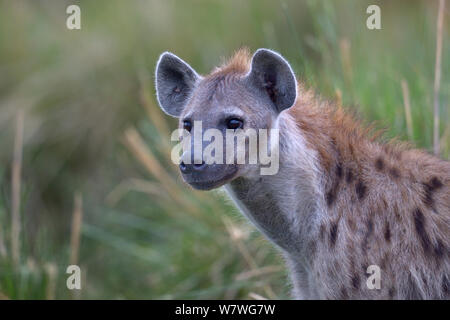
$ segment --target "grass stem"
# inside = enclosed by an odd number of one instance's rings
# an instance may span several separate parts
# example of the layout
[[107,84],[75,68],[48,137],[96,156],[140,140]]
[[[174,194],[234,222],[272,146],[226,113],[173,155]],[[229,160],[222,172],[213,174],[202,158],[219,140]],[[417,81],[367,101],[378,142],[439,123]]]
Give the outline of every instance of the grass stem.
[[23,141],[24,111],[20,109],[17,114],[16,123],[16,127],[13,158],[12,169],[12,179],[11,183],[12,187],[12,208],[11,231],[11,251],[13,264],[17,267],[20,260],[20,205],[21,183],[22,156],[23,148]]
[[72,219],[71,231],[70,254],[70,265],[78,265],[79,254],[80,238],[82,222],[83,211],[82,206],[82,195],[77,192],[74,197],[74,209]]
[[409,88],[407,82],[403,79],[401,82],[404,106],[406,121],[408,138],[411,142],[413,139],[413,127],[411,111],[410,100]]
[[434,120],[433,143],[434,155],[439,155],[440,153],[439,123],[439,95],[441,76],[441,63],[442,53],[443,31],[443,25],[445,4],[445,0],[439,0],[439,4],[437,24],[436,49],[435,73],[434,86]]

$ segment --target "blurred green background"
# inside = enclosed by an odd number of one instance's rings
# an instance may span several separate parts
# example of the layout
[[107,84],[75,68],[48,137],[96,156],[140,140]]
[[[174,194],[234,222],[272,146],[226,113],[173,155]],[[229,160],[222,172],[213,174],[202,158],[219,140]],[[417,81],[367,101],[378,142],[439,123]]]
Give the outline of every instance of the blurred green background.
[[[175,166],[170,161],[170,134],[177,122],[162,114],[155,100],[153,84],[154,67],[160,53],[169,50],[186,60],[200,73],[206,73],[241,46],[248,46],[252,51],[260,47],[274,48],[288,59],[299,77],[327,98],[335,100],[386,130],[386,136],[409,140],[419,147],[432,151],[433,90],[438,1],[362,1],[356,0],[322,1],[255,0],[189,1],[98,0],[94,1],[39,1],[1,0],[0,9],[0,298],[23,299],[81,298],[85,299],[264,298],[289,298],[289,287],[281,255],[237,212],[220,191],[198,193],[183,184]],[[450,4],[446,3],[440,98],[441,156],[448,160],[450,147],[449,105],[450,99]],[[12,260],[11,240],[17,232],[11,229],[13,152],[16,139],[15,126],[21,109],[24,115],[23,145],[15,146],[24,152],[20,184],[20,248],[16,262]],[[66,267],[75,261],[82,269],[82,290],[75,293],[66,288]],[[77,3],[81,9],[81,30],[67,30],[66,6]],[[378,4],[381,9],[382,30],[368,30],[366,9],[369,4]],[[402,81],[407,89],[410,102],[412,126],[407,128]],[[72,223],[74,215],[82,218],[81,232]],[[70,239],[79,234],[80,242]]]

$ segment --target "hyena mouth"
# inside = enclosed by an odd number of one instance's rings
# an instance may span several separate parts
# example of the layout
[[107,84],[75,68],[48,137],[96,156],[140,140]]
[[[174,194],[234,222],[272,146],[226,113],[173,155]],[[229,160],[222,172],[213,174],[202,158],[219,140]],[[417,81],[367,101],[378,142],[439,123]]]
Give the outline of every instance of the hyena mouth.
[[199,177],[200,178],[195,178],[191,176],[185,176],[184,179],[187,183],[195,189],[202,190],[210,190],[221,187],[222,186],[231,181],[236,176],[237,170],[233,170],[233,172],[230,172],[216,179],[212,179],[212,177],[210,177],[203,179]]

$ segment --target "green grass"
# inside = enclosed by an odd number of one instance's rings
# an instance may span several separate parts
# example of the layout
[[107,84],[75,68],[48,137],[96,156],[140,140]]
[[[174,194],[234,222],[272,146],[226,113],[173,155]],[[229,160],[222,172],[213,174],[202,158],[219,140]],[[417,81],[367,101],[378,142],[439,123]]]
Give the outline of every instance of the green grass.
[[[249,298],[250,292],[271,298],[287,298],[289,290],[281,256],[234,208],[219,191],[204,193],[195,192],[183,184],[174,165],[168,161],[170,146],[168,131],[176,127],[176,121],[163,116],[154,98],[153,77],[155,63],[160,53],[170,49],[202,73],[206,73],[240,46],[272,48],[282,53],[291,63],[298,76],[328,99],[336,99],[339,91],[345,107],[357,111],[362,118],[386,129],[386,136],[407,139],[401,82],[404,78],[409,87],[413,128],[413,144],[432,151],[432,117],[437,1],[409,1],[406,8],[401,2],[378,1],[382,14],[382,30],[371,31],[365,28],[367,1],[204,1],[78,1],[82,14],[82,31],[68,31],[65,26],[65,8],[71,1],[46,2],[14,1],[0,2],[0,240],[5,244],[6,256],[0,255],[0,296],[15,299],[73,298],[73,293],[66,289],[66,268],[69,263],[71,226],[74,194],[79,191],[83,197],[83,222],[79,262],[83,273],[83,287],[79,297],[89,299]],[[14,119],[18,108],[25,109],[25,122],[21,203],[21,257],[19,266],[14,266],[10,258],[11,164],[14,139]],[[448,159],[450,148],[449,110],[450,94],[449,10],[445,14],[441,91],[441,115],[442,157]],[[162,168],[136,158],[136,151],[156,160]]]

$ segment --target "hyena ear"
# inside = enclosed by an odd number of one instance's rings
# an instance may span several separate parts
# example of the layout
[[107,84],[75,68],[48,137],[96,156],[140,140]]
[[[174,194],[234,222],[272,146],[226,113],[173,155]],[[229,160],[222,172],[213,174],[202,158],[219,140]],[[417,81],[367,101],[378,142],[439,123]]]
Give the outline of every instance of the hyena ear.
[[287,61],[279,54],[271,50],[262,48],[257,50],[252,58],[251,69],[247,77],[250,84],[266,94],[273,103],[277,111],[280,112],[292,106],[295,102],[297,95],[297,84],[295,74]]
[[156,92],[158,101],[163,111],[168,114],[175,117],[179,117],[197,83],[201,78],[188,64],[174,54],[165,51],[160,57],[157,63],[155,75],[156,81]]

